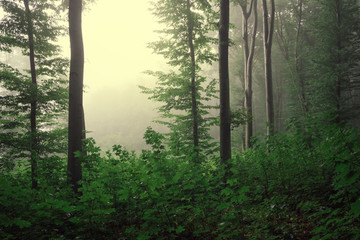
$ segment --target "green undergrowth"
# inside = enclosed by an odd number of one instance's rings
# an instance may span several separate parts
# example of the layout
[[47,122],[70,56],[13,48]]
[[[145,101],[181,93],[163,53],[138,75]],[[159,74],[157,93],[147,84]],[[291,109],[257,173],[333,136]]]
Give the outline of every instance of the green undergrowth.
[[83,169],[81,196],[74,198],[66,180],[65,160],[60,157],[43,158],[39,166],[39,188],[35,190],[30,189],[29,168],[25,165],[19,165],[11,171],[3,171],[0,177],[0,239],[180,239],[338,239],[355,240],[360,239],[360,166],[359,162],[360,146],[359,133],[357,129],[341,127],[334,125],[326,128],[307,129],[314,134],[305,135],[303,131],[293,130],[294,134],[279,134],[267,142],[257,141],[253,149],[235,154],[230,162],[230,174],[225,178],[223,169],[217,156],[204,157],[201,164],[194,160],[195,154],[187,154],[183,157],[175,157],[166,148],[163,142],[163,136],[149,128],[145,134],[146,142],[152,146],[152,150],[144,150],[140,155],[136,155],[117,145],[102,158],[101,151],[91,139],[86,141],[87,156],[81,156]]

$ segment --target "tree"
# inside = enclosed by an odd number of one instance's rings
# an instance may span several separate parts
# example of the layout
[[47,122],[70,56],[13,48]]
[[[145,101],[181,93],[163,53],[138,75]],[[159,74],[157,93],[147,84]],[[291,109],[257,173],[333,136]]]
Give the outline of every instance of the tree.
[[83,133],[85,129],[84,123],[83,100],[83,82],[84,60],[84,54],[82,34],[82,28],[81,24],[82,20],[82,0],[70,0],[69,5],[69,30],[71,53],[70,69],[69,92],[69,110],[68,133],[68,161],[69,181],[73,186],[74,191],[77,193],[80,186],[79,181],[82,177],[82,173],[80,157],[77,153],[82,153],[82,140],[84,137]]
[[33,86],[33,90],[31,102],[31,112],[30,116],[31,128],[31,143],[30,147],[31,155],[31,165],[32,187],[37,188],[36,172],[37,168],[38,148],[37,138],[36,134],[37,130],[36,118],[37,108],[37,81],[35,63],[34,43],[33,30],[33,26],[30,8],[29,7],[29,0],[23,0],[26,15],[28,36],[29,52],[30,63],[31,77]]
[[268,8],[266,0],[262,0],[263,14],[263,36],[264,54],[265,76],[266,100],[266,113],[268,125],[267,126],[267,135],[270,136],[274,135],[274,109],[273,102],[272,69],[271,53],[272,47],[272,43],[274,28],[275,9],[275,5],[274,0],[270,1],[271,5],[270,18],[270,22],[269,19]]
[[0,121],[4,130],[0,135],[2,156],[14,162],[9,165],[15,166],[15,160],[21,160],[30,152],[31,177],[32,187],[36,188],[38,184],[38,161],[48,153],[63,151],[56,147],[49,147],[54,132],[51,128],[55,125],[56,118],[64,113],[66,101],[64,74],[67,67],[67,61],[59,57],[59,47],[51,43],[55,40],[62,30],[54,20],[54,10],[57,6],[56,2],[49,3],[44,0],[35,3],[27,0],[17,2],[13,1],[2,0],[1,5],[5,14],[0,23],[0,50],[10,52],[19,49],[29,58],[30,76],[23,69],[17,70],[16,66],[0,63],[1,86],[7,90],[1,97],[2,112]]
[[[327,1],[317,0],[317,14],[312,27],[316,44],[311,49],[310,55],[312,63],[312,67],[309,71],[310,78],[310,91],[308,95],[311,101],[311,113],[323,118],[329,110],[335,114],[334,122],[338,123],[351,120],[358,118],[358,114],[359,104],[354,102],[355,97],[359,84],[359,63],[360,59],[359,54],[360,45],[359,36],[360,29],[359,28],[360,22],[359,5],[357,1],[353,0],[335,0]],[[325,125],[329,119],[323,119]]]
[[[245,97],[244,106],[248,116],[253,116],[252,105],[252,77],[253,61],[255,45],[257,30],[257,0],[251,0],[249,10],[247,9],[248,1],[244,1],[238,0],[238,2],[242,10],[243,20],[243,26],[242,30],[243,30],[242,36],[243,40],[242,43],[244,55],[244,69],[245,91]],[[245,131],[245,147],[250,149],[251,145],[251,141],[250,140],[253,134],[253,126],[252,117],[246,122]],[[253,19],[254,19],[251,36],[251,42],[249,47],[249,19],[253,10],[254,15]]]
[[[293,84],[292,86],[294,87],[296,92],[292,94],[297,95],[297,100],[296,102],[300,105],[301,113],[305,114],[307,110],[306,109],[304,87],[304,81],[303,77],[301,73],[301,65],[302,61],[301,55],[299,52],[303,43],[303,25],[304,25],[303,21],[304,15],[303,17],[304,0],[293,0],[289,3],[284,3],[285,7],[281,8],[275,13],[276,23],[277,23],[275,28],[276,41],[281,51],[283,57],[287,64]],[[299,108],[294,111],[298,112]]]
[[[204,89],[203,85],[208,81],[206,77],[202,76],[201,69],[201,64],[210,64],[216,59],[215,54],[211,52],[210,44],[214,41],[207,33],[214,28],[214,13],[209,2],[206,0],[201,1],[185,0],[178,1],[170,0],[165,1],[158,1],[154,6],[153,12],[160,20],[160,22],[166,24],[165,29],[157,32],[165,36],[159,41],[148,44],[157,53],[162,55],[168,60],[168,64],[173,68],[169,73],[148,71],[147,73],[158,79],[157,87],[150,89],[141,86],[142,92],[152,96],[148,98],[165,103],[158,109],[165,121],[157,121],[168,126],[170,130],[169,139],[169,146],[175,155],[189,154],[193,151],[197,154],[213,150],[213,144],[209,142],[211,138],[208,132],[209,126],[213,119],[209,117],[207,109],[212,108],[204,104],[214,96],[215,92],[214,85],[215,81],[211,81]],[[198,161],[199,157],[194,157],[194,160]]]
[[193,37],[194,31],[194,21],[193,16],[191,11],[190,0],[187,0],[186,3],[187,25],[188,37],[188,44],[190,52],[191,66],[190,65],[191,87],[191,101],[192,105],[193,127],[193,137],[195,152],[198,153],[199,151],[198,147],[199,147],[198,121],[198,114],[196,86],[195,79],[196,81],[196,65],[195,54]]
[[220,11],[219,34],[219,70],[220,92],[220,155],[222,163],[226,164],[229,159],[231,159],[231,132],[230,125],[231,121],[230,116],[230,107],[229,84],[229,72],[228,59],[229,37],[229,0],[221,0],[220,5]]

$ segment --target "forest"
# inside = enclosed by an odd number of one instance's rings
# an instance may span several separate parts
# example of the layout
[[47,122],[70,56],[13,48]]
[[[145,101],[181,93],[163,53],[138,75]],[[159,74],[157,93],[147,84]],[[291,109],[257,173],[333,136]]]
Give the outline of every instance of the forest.
[[[38,240],[95,239],[131,240],[162,239],[285,240],[360,240],[360,0],[152,0],[149,11],[159,23],[156,41],[145,43],[152,53],[165,59],[166,67],[143,69],[144,77],[154,81],[152,85],[140,85],[137,90],[157,105],[157,118],[143,130],[143,140],[146,145],[143,149],[130,149],[114,141],[110,150],[100,147],[89,134],[92,130],[86,127],[86,111],[83,99],[87,76],[84,72],[87,49],[84,45],[82,16],[104,2],[93,0],[0,0],[0,240]],[[70,42],[69,57],[64,56],[59,38],[65,38]],[[123,31],[121,37],[141,42]],[[120,123],[130,129],[132,122]],[[100,50],[107,41],[104,36]],[[100,86],[104,79],[98,79]]]

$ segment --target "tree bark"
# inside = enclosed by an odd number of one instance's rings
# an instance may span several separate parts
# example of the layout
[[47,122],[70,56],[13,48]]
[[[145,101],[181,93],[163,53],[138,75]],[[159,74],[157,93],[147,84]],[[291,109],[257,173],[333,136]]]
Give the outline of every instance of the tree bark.
[[[249,116],[252,116],[253,111],[252,110],[252,69],[254,52],[257,28],[257,0],[251,0],[249,11],[247,9],[247,1],[246,3],[239,1],[242,10],[243,16],[243,40],[244,62],[244,68],[245,90],[245,97],[244,106]],[[251,145],[251,138],[253,134],[253,124],[252,119],[246,122],[245,129],[245,147],[250,149]],[[254,9],[254,23],[252,32],[251,37],[251,42],[249,47],[249,38],[248,40],[249,31],[248,29],[249,25],[248,21],[251,15],[252,9]]]
[[[342,50],[342,36],[341,32],[342,22],[342,1],[340,0],[336,0],[336,14],[337,24],[336,41],[337,53],[336,64],[337,66],[341,66],[342,62],[341,52]],[[341,68],[342,67],[338,67],[339,71],[337,74],[336,81],[335,93],[336,103],[336,114],[335,123],[339,124],[341,121],[341,92],[342,74]]]
[[262,0],[263,12],[263,32],[264,54],[265,76],[266,100],[266,106],[267,128],[267,136],[274,136],[274,116],[273,95],[272,71],[271,53],[274,28],[275,5],[274,0],[270,0],[271,4],[270,23],[269,22],[268,9],[266,0]]
[[70,0],[69,5],[69,29],[71,53],[69,89],[69,111],[68,134],[68,164],[69,182],[73,187],[75,193],[78,193],[78,189],[80,186],[78,181],[82,179],[82,175],[81,160],[73,154],[78,151],[83,153],[82,144],[82,140],[85,135],[83,134],[84,130],[83,98],[83,82],[84,60],[84,54],[81,23],[82,19],[82,0]]
[[230,106],[229,83],[229,73],[228,58],[229,36],[229,0],[221,0],[220,5],[220,11],[219,34],[219,68],[220,90],[220,152],[221,162],[225,165],[230,158],[231,160],[231,148],[230,113]]
[[30,116],[31,133],[30,134],[31,138],[30,141],[31,163],[31,172],[32,188],[37,188],[38,183],[37,180],[37,162],[39,154],[37,136],[37,124],[36,120],[37,112],[37,80],[35,64],[34,42],[33,29],[33,25],[30,8],[29,7],[29,0],[23,0],[26,15],[28,39],[29,51],[30,66],[32,83],[30,109],[31,109]]
[[195,55],[193,37],[193,26],[194,28],[193,18],[191,10],[190,0],[187,0],[187,18],[188,38],[188,42],[190,53],[191,61],[190,66],[191,70],[191,91],[192,105],[193,127],[193,140],[194,148],[197,155],[199,152],[199,145],[198,124],[198,110],[197,101],[196,78],[196,66]]
[[301,73],[301,70],[299,58],[299,52],[300,36],[302,28],[303,10],[303,0],[298,0],[297,5],[299,13],[298,14],[297,28],[296,30],[295,51],[294,55],[295,63],[295,73],[299,80],[300,88],[299,98],[301,107],[303,111],[303,115],[306,116],[308,112],[307,99],[306,100],[305,85],[305,80]]

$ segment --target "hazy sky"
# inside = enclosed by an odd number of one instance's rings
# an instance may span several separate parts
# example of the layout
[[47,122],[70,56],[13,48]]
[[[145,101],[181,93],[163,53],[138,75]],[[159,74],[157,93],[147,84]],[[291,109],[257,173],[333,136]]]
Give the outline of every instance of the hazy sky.
[[108,148],[115,144],[119,144],[127,146],[129,150],[141,148],[144,144],[142,137],[146,129],[157,115],[154,103],[147,99],[146,95],[140,93],[138,85],[153,85],[154,80],[141,72],[149,69],[156,70],[163,68],[165,62],[160,56],[153,54],[151,49],[147,49],[147,43],[158,39],[158,35],[153,31],[160,28],[156,19],[149,10],[150,4],[148,0],[127,1],[111,0],[98,0],[83,14],[83,32],[85,52],[85,70],[84,81],[85,87],[84,104],[87,130],[92,131],[88,136],[94,137],[98,144]]
[[[146,145],[142,138],[147,126],[158,128],[152,121],[158,116],[155,103],[147,99],[147,95],[141,94],[137,85],[154,86],[155,79],[142,73],[147,70],[160,70],[166,68],[166,61],[160,56],[152,53],[152,50],[147,48],[147,43],[158,40],[158,36],[154,31],[161,28],[149,9],[152,4],[147,0],[126,1],[120,0],[96,0],[96,3],[89,5],[87,10],[83,11],[83,34],[85,54],[84,85],[85,83],[84,106],[86,122],[86,129],[91,132],[86,136],[94,137],[97,143],[106,150],[115,144],[121,144],[131,150],[140,150]],[[59,43],[63,48],[64,56],[69,58],[70,54],[68,35],[60,39]],[[18,67],[20,62],[27,62],[26,58],[20,61],[18,55],[6,54],[7,61],[12,62]],[[0,19],[3,14],[0,8]]]

